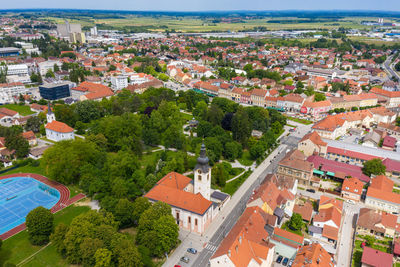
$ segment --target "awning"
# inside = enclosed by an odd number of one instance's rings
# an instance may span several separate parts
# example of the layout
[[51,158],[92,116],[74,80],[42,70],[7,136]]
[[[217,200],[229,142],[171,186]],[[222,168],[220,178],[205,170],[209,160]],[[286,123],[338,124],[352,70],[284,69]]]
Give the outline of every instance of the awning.
[[324,175],[324,172],[316,169],[314,169],[313,172],[315,174]]
[[327,173],[326,171],[326,175],[333,176],[335,176],[335,173],[331,172],[328,171]]

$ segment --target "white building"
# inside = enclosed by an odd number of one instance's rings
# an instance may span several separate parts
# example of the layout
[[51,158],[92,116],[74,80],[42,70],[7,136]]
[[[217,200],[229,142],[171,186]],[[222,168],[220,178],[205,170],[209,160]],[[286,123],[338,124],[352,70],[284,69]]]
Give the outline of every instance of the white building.
[[62,65],[61,61],[51,60],[50,61],[46,61],[38,63],[38,70],[42,77],[44,77],[49,70],[54,71],[54,65],[57,65],[60,69]]
[[46,138],[50,140],[58,142],[58,141],[75,139],[74,138],[74,129],[70,127],[66,124],[55,120],[55,116],[53,112],[51,111],[50,104],[48,108],[47,119],[47,123],[45,127],[46,131]]
[[13,96],[17,96],[27,94],[29,91],[29,89],[24,86],[23,83],[19,82],[15,83],[10,83],[0,84],[0,92],[5,94],[9,100],[10,98],[11,100],[10,102],[12,102],[12,98]]
[[[12,75],[21,75],[19,76],[27,75],[29,74],[28,70],[28,66],[25,64],[17,64],[15,65],[8,65],[6,66],[7,70],[7,76]],[[4,68],[3,66],[2,68]]]
[[128,85],[128,78],[126,76],[122,76],[122,75],[120,76],[112,76],[111,79],[112,89],[116,91],[121,90],[127,87]]
[[208,158],[206,155],[206,150],[203,143],[199,157],[197,160],[197,164],[194,170],[195,175],[194,180],[180,174],[173,172],[169,173],[156,184],[145,196],[147,198],[153,202],[161,201],[171,205],[172,213],[177,223],[182,228],[202,235],[215,216],[218,209],[213,209],[214,205],[212,201],[210,201],[211,185],[211,169],[208,164]]

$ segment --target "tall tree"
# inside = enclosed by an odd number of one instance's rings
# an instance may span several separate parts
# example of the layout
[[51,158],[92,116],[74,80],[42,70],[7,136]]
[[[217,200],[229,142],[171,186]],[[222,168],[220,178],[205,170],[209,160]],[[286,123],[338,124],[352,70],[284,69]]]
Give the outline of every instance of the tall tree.
[[28,230],[28,234],[30,242],[34,245],[43,245],[48,243],[51,234],[53,230],[54,224],[54,218],[52,213],[47,209],[43,207],[39,206],[29,212],[26,218],[26,226]]
[[386,170],[386,166],[383,164],[381,159],[376,158],[365,162],[364,162],[362,170],[365,175],[370,176],[373,174],[374,175],[378,175],[385,174]]
[[232,132],[234,140],[238,141],[242,144],[246,144],[247,140],[250,136],[251,132],[251,128],[248,115],[246,111],[243,107],[240,106],[237,111],[233,117],[232,122]]

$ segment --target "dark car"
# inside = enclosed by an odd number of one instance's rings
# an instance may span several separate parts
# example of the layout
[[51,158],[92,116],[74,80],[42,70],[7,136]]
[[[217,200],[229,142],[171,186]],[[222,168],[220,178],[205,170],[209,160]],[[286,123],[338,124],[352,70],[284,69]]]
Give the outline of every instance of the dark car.
[[188,252],[192,254],[196,254],[197,252],[197,250],[193,248],[188,248],[187,251]]
[[313,193],[317,192],[313,189],[306,189],[306,191]]
[[188,263],[189,263],[190,259],[189,258],[184,256],[183,258],[182,256],[180,260],[183,262]]
[[281,263],[283,259],[283,256],[279,256],[276,261],[277,263]]
[[289,259],[288,258],[284,258],[283,263],[282,261],[282,265],[287,266]]

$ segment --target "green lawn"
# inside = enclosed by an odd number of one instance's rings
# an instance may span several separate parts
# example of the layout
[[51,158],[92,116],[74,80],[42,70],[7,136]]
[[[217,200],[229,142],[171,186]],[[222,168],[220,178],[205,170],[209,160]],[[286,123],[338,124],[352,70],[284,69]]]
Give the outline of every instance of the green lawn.
[[224,188],[223,187],[222,192],[224,192],[232,196],[237,190],[244,182],[249,176],[251,173],[251,171],[247,171],[235,180],[231,182],[226,184]]
[[1,107],[7,108],[18,112],[21,116],[25,116],[30,115],[36,113],[32,111],[31,110],[29,106],[14,104],[6,104],[1,106]]
[[37,166],[33,166],[28,164],[28,165],[17,168],[6,172],[0,175],[0,176],[17,173],[34,173],[38,174],[46,176],[45,175],[45,171],[43,167],[41,165]]
[[300,230],[292,230],[288,225],[289,221],[287,221],[282,225],[281,229],[285,230],[292,233],[302,236],[303,236],[302,233],[302,231]]
[[238,159],[238,160],[242,165],[247,166],[251,166],[254,162],[255,161],[251,159],[250,152],[248,150],[244,150],[241,158]]
[[[39,246],[34,246],[29,243],[27,230],[26,230],[4,241],[0,254],[0,267],[6,262],[17,264],[42,248]],[[44,266],[69,266],[65,260],[61,258],[51,243],[48,247],[41,251],[25,264],[22,266],[33,266],[37,267]],[[55,226],[61,222],[66,224],[70,224],[73,218],[89,210],[90,208],[86,206],[70,206],[55,214]]]
[[313,122],[308,120],[302,119],[291,117],[286,117],[287,119],[292,121],[307,125],[312,124]]

